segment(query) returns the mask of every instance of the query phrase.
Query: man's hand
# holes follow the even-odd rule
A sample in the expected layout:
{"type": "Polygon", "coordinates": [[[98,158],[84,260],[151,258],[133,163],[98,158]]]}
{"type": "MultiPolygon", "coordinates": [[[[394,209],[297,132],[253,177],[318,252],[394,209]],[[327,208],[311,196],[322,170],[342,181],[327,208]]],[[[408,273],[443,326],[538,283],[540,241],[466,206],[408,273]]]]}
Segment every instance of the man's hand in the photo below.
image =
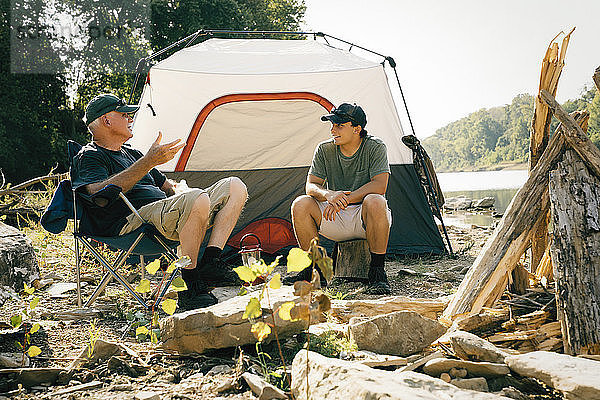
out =
{"type": "Polygon", "coordinates": [[[331,204],[329,204],[324,208],[323,213],[323,218],[325,218],[325,220],[331,221],[335,221],[335,219],[337,215],[340,210],[341,209],[331,204]]]}
{"type": "Polygon", "coordinates": [[[352,192],[346,191],[331,191],[325,196],[328,203],[331,205],[336,207],[338,211],[346,208],[350,203],[347,195],[352,192]]]}
{"type": "Polygon", "coordinates": [[[164,144],[160,144],[162,137],[162,133],[159,131],[157,138],[148,151],[144,157],[152,166],[152,167],[156,166],[161,165],[173,159],[176,153],[185,146],[185,143],[177,145],[180,141],[180,139],[164,144]]]}

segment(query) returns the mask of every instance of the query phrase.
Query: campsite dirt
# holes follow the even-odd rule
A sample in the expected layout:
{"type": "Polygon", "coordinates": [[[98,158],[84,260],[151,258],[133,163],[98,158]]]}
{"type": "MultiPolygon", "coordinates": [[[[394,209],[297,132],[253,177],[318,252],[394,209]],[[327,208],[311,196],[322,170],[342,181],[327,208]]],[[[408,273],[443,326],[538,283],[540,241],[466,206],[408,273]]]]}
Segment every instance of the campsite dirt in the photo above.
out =
{"type": "MultiPolygon", "coordinates": [[[[72,291],[51,298],[46,287],[38,289],[35,294],[40,297],[39,306],[33,310],[31,316],[42,321],[42,329],[32,336],[32,344],[40,347],[43,353],[31,361],[31,366],[66,368],[90,341],[90,330],[96,328],[101,339],[125,343],[149,361],[151,368],[148,373],[134,378],[118,371],[107,372],[105,368],[85,369],[75,375],[69,386],[94,380],[104,382],[104,388],[66,394],[61,398],[129,398],[141,391],[154,391],[158,393],[171,393],[177,382],[199,371],[205,375],[198,379],[197,387],[202,389],[183,394],[177,398],[210,399],[216,398],[241,399],[254,398],[246,385],[220,394],[216,394],[216,388],[228,379],[227,374],[208,376],[207,372],[215,365],[234,365],[237,351],[231,350],[195,358],[175,358],[167,356],[149,342],[138,343],[133,336],[130,319],[136,310],[136,305],[116,286],[110,284],[105,295],[99,298],[96,308],[101,311],[95,319],[83,319],[69,320],[57,315],[75,308],[75,295],[72,291]]],[[[386,266],[394,295],[431,298],[450,294],[454,292],[492,231],[488,228],[464,229],[450,226],[448,232],[457,257],[409,257],[387,261],[386,266]]],[[[22,229],[33,242],[38,259],[42,278],[52,278],[56,282],[75,282],[71,235],[51,235],[40,229],[22,229]]],[[[360,283],[349,283],[340,285],[331,285],[329,292],[332,297],[353,299],[378,297],[364,294],[360,283]]],[[[15,398],[54,398],[63,386],[40,386],[35,389],[11,393],[15,398]]],[[[11,316],[17,314],[26,307],[25,297],[7,300],[0,310],[0,322],[8,322],[11,316]]],[[[98,282],[102,276],[99,268],[83,268],[85,280],[98,282]]],[[[0,337],[0,352],[17,351],[13,338],[0,337]]],[[[245,350],[247,365],[258,364],[254,347],[245,350]]],[[[91,291],[91,284],[83,288],[83,293],[88,296],[91,291]]]]}

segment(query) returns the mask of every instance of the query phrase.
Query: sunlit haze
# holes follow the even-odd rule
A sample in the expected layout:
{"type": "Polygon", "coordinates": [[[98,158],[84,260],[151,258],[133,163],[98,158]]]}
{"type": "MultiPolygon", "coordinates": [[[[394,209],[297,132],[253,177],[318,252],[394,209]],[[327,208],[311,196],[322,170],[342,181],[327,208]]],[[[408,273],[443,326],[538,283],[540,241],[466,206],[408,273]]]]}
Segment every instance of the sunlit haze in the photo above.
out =
{"type": "MultiPolygon", "coordinates": [[[[600,64],[600,1],[514,0],[491,1],[483,0],[419,0],[306,0],[305,29],[329,34],[392,57],[397,61],[399,75],[417,136],[422,138],[434,134],[437,129],[476,110],[510,103],[514,96],[521,93],[537,93],[541,61],[550,42],[561,30],[566,33],[574,28],[557,94],[559,102],[578,97],[585,85],[592,86],[592,73],[600,64]]],[[[411,132],[399,95],[394,94],[405,132],[411,132]]]]}

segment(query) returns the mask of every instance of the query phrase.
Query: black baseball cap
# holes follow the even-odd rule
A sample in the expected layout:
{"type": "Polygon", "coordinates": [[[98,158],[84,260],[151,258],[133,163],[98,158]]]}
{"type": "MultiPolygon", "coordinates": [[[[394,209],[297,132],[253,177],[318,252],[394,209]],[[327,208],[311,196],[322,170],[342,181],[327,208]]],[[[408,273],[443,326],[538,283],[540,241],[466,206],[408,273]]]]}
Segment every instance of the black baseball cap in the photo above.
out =
{"type": "Polygon", "coordinates": [[[333,123],[340,124],[348,122],[352,122],[356,125],[360,125],[364,129],[367,123],[366,115],[364,111],[361,106],[354,104],[344,103],[335,108],[333,108],[329,114],[321,117],[321,121],[330,121],[333,123]]]}
{"type": "Polygon", "coordinates": [[[136,112],[140,107],[137,105],[128,105],[124,100],[119,98],[113,94],[102,94],[93,98],[87,105],[85,113],[84,122],[87,124],[91,123],[99,117],[109,112],[114,111],[128,113],[136,112]]]}

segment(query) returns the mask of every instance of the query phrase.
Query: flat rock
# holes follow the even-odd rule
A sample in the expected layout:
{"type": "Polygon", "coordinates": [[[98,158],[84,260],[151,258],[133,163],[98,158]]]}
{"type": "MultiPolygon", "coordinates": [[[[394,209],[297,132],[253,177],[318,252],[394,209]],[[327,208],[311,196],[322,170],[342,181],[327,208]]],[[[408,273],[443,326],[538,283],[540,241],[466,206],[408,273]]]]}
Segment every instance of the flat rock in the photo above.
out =
{"type": "Polygon", "coordinates": [[[519,355],[512,355],[505,358],[506,364],[517,374],[538,379],[555,389],[562,392],[566,399],[579,399],[584,400],[600,399],[600,362],[546,351],[537,351],[519,355]]]}
{"type": "Polygon", "coordinates": [[[250,387],[252,391],[260,400],[264,400],[281,399],[283,400],[288,399],[287,395],[280,389],[272,385],[267,382],[262,378],[248,372],[242,373],[242,377],[250,387]]]}
{"type": "Polygon", "coordinates": [[[21,384],[25,387],[29,387],[38,386],[44,384],[48,384],[52,385],[56,383],[59,377],[59,374],[64,370],[59,368],[19,368],[15,369],[0,369],[0,379],[7,379],[21,384]]]}
{"type": "Polygon", "coordinates": [[[349,329],[349,336],[357,345],[359,349],[371,351],[382,354],[388,354],[402,356],[407,356],[419,352],[428,346],[445,332],[446,328],[437,321],[424,317],[414,311],[400,311],[370,318],[355,317],[350,320],[349,329]]]}
{"type": "Polygon", "coordinates": [[[441,358],[437,358],[429,361],[423,366],[423,371],[429,375],[435,376],[439,376],[441,373],[448,372],[453,368],[460,369],[467,369],[469,376],[476,377],[481,377],[492,378],[506,375],[511,372],[506,365],[486,362],[474,362],[470,361],[441,358]]]}
{"type": "Polygon", "coordinates": [[[348,361],[324,357],[318,353],[302,350],[295,356],[292,367],[292,393],[297,400],[306,400],[306,376],[307,362],[306,358],[308,353],[308,384],[311,399],[348,400],[375,399],[398,400],[417,399],[421,400],[458,399],[507,399],[494,394],[477,392],[458,388],[439,379],[411,371],[399,373],[375,369],[348,361]]]}
{"type": "Polygon", "coordinates": [[[5,368],[10,368],[29,367],[30,363],[29,357],[21,353],[0,353],[0,367],[5,368]]]}
{"type": "MultiPolygon", "coordinates": [[[[48,287],[47,291],[51,298],[57,298],[66,297],[63,295],[67,292],[77,290],[77,284],[73,282],[57,282],[52,284],[48,287]]],[[[81,288],[88,284],[84,282],[81,282],[81,288]]]]}
{"type": "Polygon", "coordinates": [[[39,279],[39,269],[34,250],[30,240],[25,235],[15,228],[0,222],[0,293],[0,301],[6,300],[11,293],[4,294],[2,288],[6,286],[17,292],[23,291],[24,283],[30,285],[34,280],[39,279]]]}
{"type": "Polygon", "coordinates": [[[414,298],[403,296],[391,296],[370,300],[332,300],[332,310],[338,318],[347,323],[353,317],[369,317],[386,314],[398,311],[413,311],[418,313],[427,318],[436,319],[443,311],[451,299],[447,297],[435,299],[414,298]]]}
{"type": "MultiPolygon", "coordinates": [[[[251,331],[251,323],[242,316],[252,294],[242,295],[218,304],[204,308],[175,314],[160,320],[161,337],[163,341],[162,346],[166,350],[184,354],[202,353],[208,350],[233,347],[257,342],[251,331]]],[[[307,321],[297,321],[293,322],[281,320],[278,313],[274,313],[275,321],[280,339],[300,332],[307,328],[307,321]]],[[[270,298],[272,309],[277,309],[282,303],[296,299],[291,286],[283,286],[277,290],[270,289],[270,298]]],[[[267,296],[265,296],[261,305],[264,312],[268,312],[267,296]]],[[[272,331],[270,336],[264,340],[269,341],[275,339],[272,331]]]]}
{"type": "Polygon", "coordinates": [[[477,378],[459,379],[453,379],[449,382],[458,388],[473,390],[483,392],[489,392],[488,384],[485,378],[481,377],[475,377],[477,378]]]}
{"type": "Polygon", "coordinates": [[[403,366],[407,365],[407,358],[389,355],[378,354],[373,352],[367,351],[363,351],[359,350],[351,354],[351,360],[362,364],[371,367],[396,366],[403,366]]]}
{"type": "Polygon", "coordinates": [[[495,201],[495,197],[484,197],[484,198],[477,200],[473,202],[472,206],[478,208],[488,208],[494,206],[495,201]]]}
{"type": "Polygon", "coordinates": [[[495,363],[503,363],[505,358],[508,354],[489,342],[471,333],[463,331],[455,331],[448,335],[453,348],[457,356],[465,360],[480,361],[485,361],[495,363]]]}

